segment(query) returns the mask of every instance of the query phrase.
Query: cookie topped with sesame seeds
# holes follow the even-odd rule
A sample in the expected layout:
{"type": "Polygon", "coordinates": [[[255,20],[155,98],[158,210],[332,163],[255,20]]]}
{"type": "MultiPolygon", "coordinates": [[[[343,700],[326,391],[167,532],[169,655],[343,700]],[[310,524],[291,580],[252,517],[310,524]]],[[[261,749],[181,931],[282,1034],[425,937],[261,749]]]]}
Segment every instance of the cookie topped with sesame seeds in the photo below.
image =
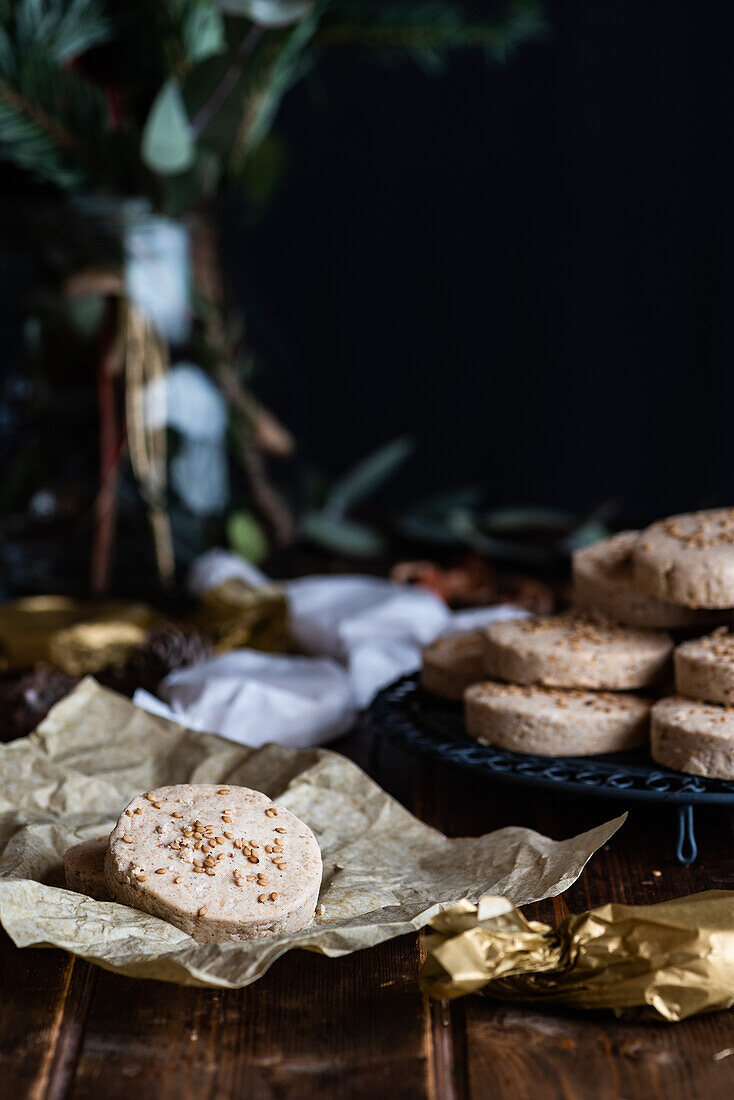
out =
{"type": "Polygon", "coordinates": [[[107,836],[89,840],[74,845],[66,850],[63,857],[63,862],[66,884],[69,889],[86,895],[97,900],[110,901],[110,895],[105,882],[104,865],[107,846],[107,836]]]}
{"type": "Polygon", "coordinates": [[[185,784],[156,788],[131,800],[110,835],[105,864],[105,881],[113,899],[169,921],[200,942],[250,939],[301,930],[313,917],[321,883],[322,863],[318,844],[307,824],[260,792],[235,785],[185,784]]]}
{"type": "Polygon", "coordinates": [[[640,534],[636,531],[624,531],[576,551],[572,556],[573,602],[577,609],[597,612],[627,626],[666,630],[713,626],[722,618],[709,611],[695,610],[659,599],[640,591],[634,580],[633,553],[640,534]]]}
{"type": "Polygon", "coordinates": [[[724,609],[734,607],[734,507],[683,514],[656,522],[640,533],[634,549],[634,575],[636,585],[643,591],[660,599],[694,608],[724,609]]]}
{"type": "Polygon", "coordinates": [[[483,678],[482,656],[483,648],[483,636],[481,628],[457,632],[441,636],[423,649],[422,659],[421,684],[429,692],[453,700],[460,701],[467,686],[483,678]]]}
{"type": "Polygon", "coordinates": [[[734,705],[734,635],[723,627],[706,636],[690,640],[678,646],[674,653],[675,685],[678,694],[689,698],[727,705],[734,705]]]}
{"type": "Polygon", "coordinates": [[[715,778],[734,780],[734,708],[705,703],[673,695],[658,701],[651,709],[651,755],[658,763],[678,771],[715,778]]]}
{"type": "Polygon", "coordinates": [[[481,742],[511,751],[554,756],[603,754],[635,748],[645,743],[648,735],[649,702],[635,695],[552,689],[534,685],[524,686],[487,681],[470,686],[465,692],[465,705],[467,733],[481,742]]]}
{"type": "Polygon", "coordinates": [[[622,627],[608,620],[576,612],[550,616],[511,620],[489,624],[484,632],[484,670],[489,678],[517,683],[581,689],[630,690],[645,687],[658,681],[666,672],[673,645],[671,638],[665,633],[622,627]]]}

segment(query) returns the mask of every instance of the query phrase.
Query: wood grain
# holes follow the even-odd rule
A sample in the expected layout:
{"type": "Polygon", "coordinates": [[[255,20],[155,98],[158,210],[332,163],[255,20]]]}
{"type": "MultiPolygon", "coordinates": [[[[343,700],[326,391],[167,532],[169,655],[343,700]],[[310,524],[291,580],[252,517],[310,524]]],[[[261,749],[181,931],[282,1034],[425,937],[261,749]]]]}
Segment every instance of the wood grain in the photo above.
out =
{"type": "MultiPolygon", "coordinates": [[[[128,1100],[143,1088],[161,1100],[172,1098],[274,1100],[381,1097],[400,1100],[587,1100],[727,1099],[734,1094],[734,1013],[718,1013],[673,1026],[623,1023],[606,1014],[528,1008],[471,996],[450,1004],[426,1002],[418,990],[419,940],[413,935],[336,961],[300,951],[281,959],[262,980],[245,990],[216,992],[120,978],[53,950],[16,950],[4,935],[0,940],[0,1095],[35,1100],[128,1100]]],[[[507,824],[527,824],[558,838],[573,835],[619,813],[623,806],[607,800],[557,798],[491,782],[464,772],[415,761],[386,744],[377,751],[363,730],[338,745],[423,819],[453,835],[473,835],[507,824]]],[[[550,922],[608,900],[647,902],[709,888],[730,887],[734,881],[734,817],[725,811],[698,811],[696,828],[702,857],[693,868],[680,867],[674,859],[675,819],[673,810],[632,808],[626,825],[590,863],[578,883],[562,896],[528,908],[531,915],[550,922]]]]}

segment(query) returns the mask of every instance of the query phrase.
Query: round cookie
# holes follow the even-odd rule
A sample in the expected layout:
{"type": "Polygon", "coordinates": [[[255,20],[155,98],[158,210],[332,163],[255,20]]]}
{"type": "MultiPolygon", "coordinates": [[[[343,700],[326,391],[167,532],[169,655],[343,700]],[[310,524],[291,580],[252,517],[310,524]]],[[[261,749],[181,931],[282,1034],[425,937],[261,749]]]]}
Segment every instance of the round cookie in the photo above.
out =
{"type": "Polygon", "coordinates": [[[66,884],[69,889],[86,895],[97,900],[110,901],[110,895],[105,882],[104,865],[107,846],[107,837],[82,842],[67,849],[63,856],[63,862],[66,884]]]}
{"type": "Polygon", "coordinates": [[[421,675],[421,684],[429,692],[452,700],[461,701],[465,688],[483,678],[483,632],[480,628],[442,636],[424,648],[421,675]]]}
{"type": "Polygon", "coordinates": [[[495,622],[484,629],[484,670],[488,677],[517,683],[581,689],[626,690],[645,687],[659,680],[666,670],[673,643],[668,634],[622,627],[607,621],[592,619],[580,613],[567,613],[561,615],[495,622]]]}
{"type": "Polygon", "coordinates": [[[634,549],[634,581],[641,590],[660,599],[694,608],[720,609],[734,607],[734,509],[728,508],[684,514],[659,521],[641,532],[634,549]]]}
{"type": "Polygon", "coordinates": [[[659,763],[674,770],[713,778],[734,779],[734,711],[724,707],[702,703],[676,696],[661,699],[651,709],[651,756],[659,763]]]}
{"type": "Polygon", "coordinates": [[[466,723],[467,733],[480,741],[503,749],[529,754],[582,756],[615,752],[638,747],[647,741],[650,703],[636,696],[593,692],[564,691],[535,686],[521,686],[488,681],[470,686],[465,693],[466,723]]]}
{"type": "Polygon", "coordinates": [[[292,813],[280,807],[261,792],[230,785],[189,784],[157,788],[130,801],[111,834],[105,864],[105,881],[115,900],[157,916],[179,927],[199,942],[238,941],[300,930],[313,918],[321,881],[322,865],[319,847],[310,829],[292,813]]]}
{"type": "Polygon", "coordinates": [[[675,687],[678,694],[692,699],[734,706],[734,635],[727,633],[724,627],[710,635],[688,641],[677,647],[674,653],[675,687]]]}
{"type": "Polygon", "coordinates": [[[633,553],[638,536],[637,531],[626,531],[574,552],[572,560],[573,592],[574,605],[579,609],[598,612],[624,625],[652,629],[680,629],[712,626],[717,618],[707,611],[695,610],[661,600],[640,591],[634,582],[633,553]]]}

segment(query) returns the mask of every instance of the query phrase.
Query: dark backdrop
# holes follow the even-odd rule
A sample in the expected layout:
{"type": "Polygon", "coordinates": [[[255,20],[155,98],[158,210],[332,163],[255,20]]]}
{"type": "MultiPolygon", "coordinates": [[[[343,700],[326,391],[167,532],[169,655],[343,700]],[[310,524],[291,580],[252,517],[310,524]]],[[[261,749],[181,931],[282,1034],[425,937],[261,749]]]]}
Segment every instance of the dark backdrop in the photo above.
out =
{"type": "Polygon", "coordinates": [[[290,93],[278,122],[289,149],[289,168],[277,196],[254,231],[232,211],[228,236],[238,295],[247,303],[251,342],[264,366],[258,389],[298,435],[302,459],[334,475],[382,441],[410,432],[420,449],[390,490],[394,501],[446,487],[481,481],[490,503],[544,503],[585,510],[613,497],[627,523],[690,506],[734,502],[732,446],[732,218],[730,42],[712,6],[632,0],[568,0],[548,7],[552,32],[545,43],[524,47],[507,67],[487,66],[477,55],[455,58],[445,76],[430,79],[408,65],[389,70],[348,54],[326,60],[319,79],[290,93]]]}

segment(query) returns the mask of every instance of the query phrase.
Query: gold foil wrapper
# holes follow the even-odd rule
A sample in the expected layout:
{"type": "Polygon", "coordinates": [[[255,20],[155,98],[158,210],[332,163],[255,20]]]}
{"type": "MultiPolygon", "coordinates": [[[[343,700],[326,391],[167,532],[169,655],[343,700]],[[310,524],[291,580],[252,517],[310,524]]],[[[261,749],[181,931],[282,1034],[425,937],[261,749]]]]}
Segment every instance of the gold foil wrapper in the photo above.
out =
{"type": "MultiPolygon", "coordinates": [[[[72,675],[93,674],[109,666],[123,664],[142,643],[150,629],[165,620],[146,604],[124,600],[86,601],[51,595],[31,597],[0,604],[0,671],[15,671],[29,668],[40,662],[49,663],[72,675]]],[[[243,646],[273,652],[283,652],[289,648],[288,612],[285,594],[275,585],[254,589],[238,579],[233,579],[204,594],[186,619],[187,624],[211,638],[216,654],[243,646]]]]}
{"type": "Polygon", "coordinates": [[[608,904],[565,919],[556,930],[540,922],[527,921],[507,897],[483,896],[476,905],[464,899],[432,920],[424,942],[427,955],[420,979],[425,990],[432,997],[448,999],[477,991],[497,999],[562,1005],[585,1009],[611,1009],[616,1015],[676,1022],[700,1013],[729,1008],[734,1004],[734,891],[710,891],[650,905],[608,904]]]}
{"type": "Polygon", "coordinates": [[[86,601],[51,595],[43,595],[16,600],[0,605],[0,671],[14,671],[31,667],[39,662],[48,662],[73,675],[96,671],[108,664],[124,660],[141,642],[157,617],[154,611],[142,603],[122,600],[86,601]]]}
{"type": "Polygon", "coordinates": [[[232,578],[201,595],[196,610],[189,617],[190,624],[213,639],[215,653],[222,653],[237,648],[245,647],[271,652],[286,652],[290,644],[287,601],[284,592],[274,585],[253,588],[238,578],[232,578]]]}

